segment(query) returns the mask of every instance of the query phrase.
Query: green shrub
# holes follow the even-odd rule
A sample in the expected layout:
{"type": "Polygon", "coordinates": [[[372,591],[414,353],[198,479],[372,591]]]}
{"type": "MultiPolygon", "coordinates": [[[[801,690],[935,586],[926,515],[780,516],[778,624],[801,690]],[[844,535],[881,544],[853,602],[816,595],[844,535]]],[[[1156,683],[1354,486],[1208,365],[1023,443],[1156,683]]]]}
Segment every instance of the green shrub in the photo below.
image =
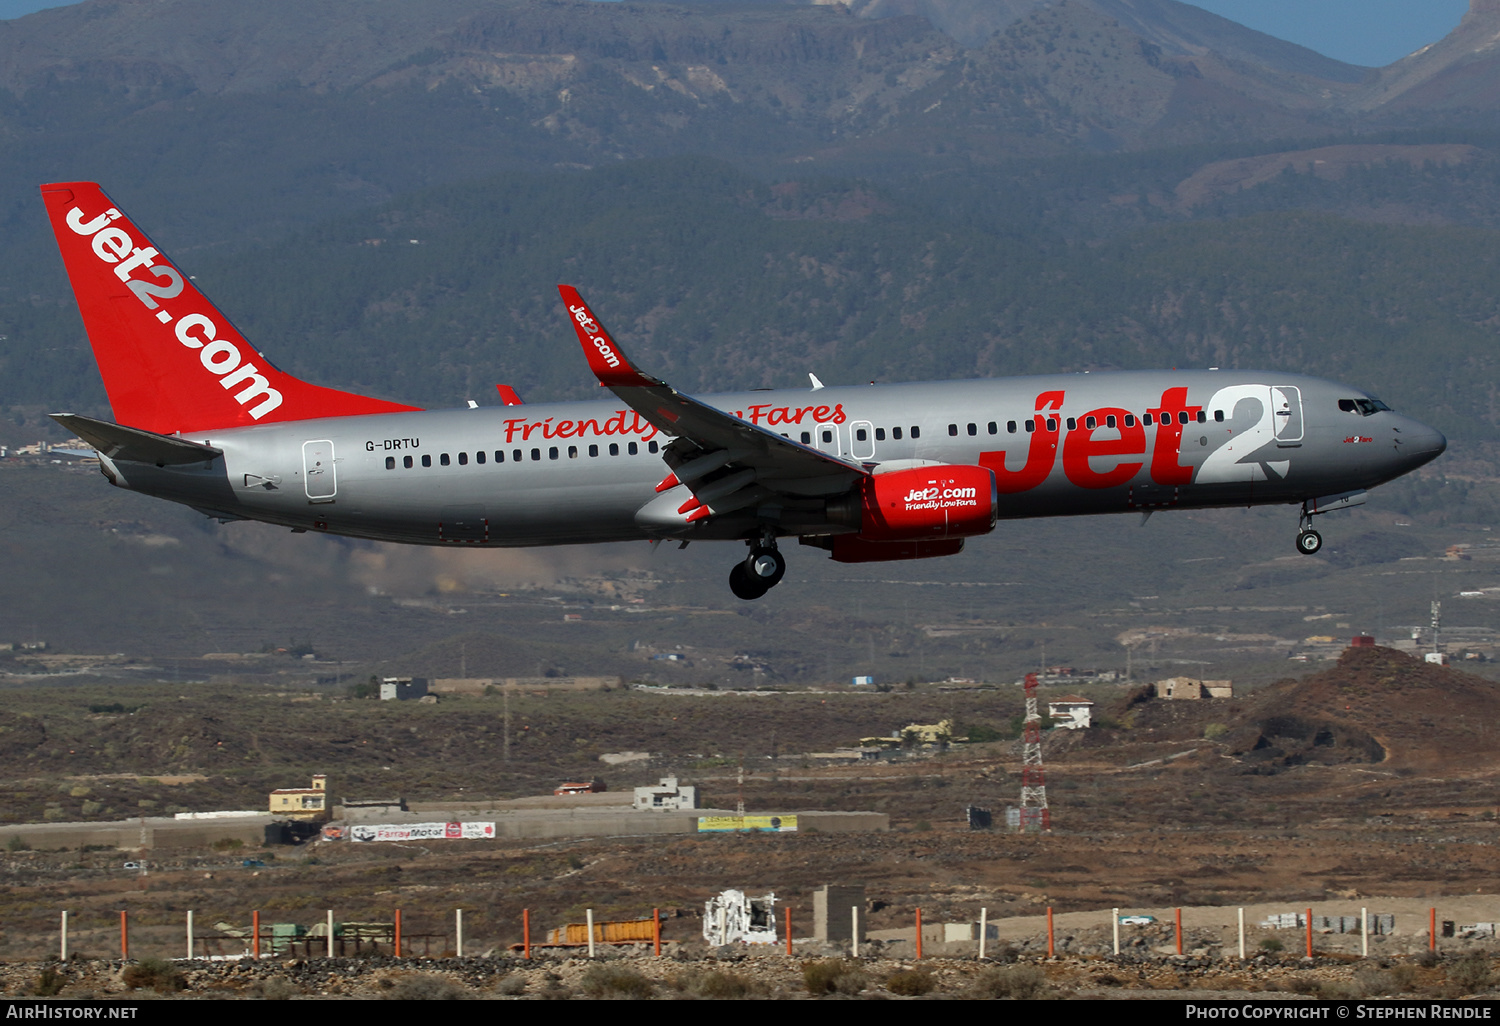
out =
{"type": "Polygon", "coordinates": [[[1260,950],[1269,953],[1274,953],[1282,951],[1284,946],[1280,938],[1270,937],[1260,941],[1259,946],[1260,950]]]}
{"type": "Polygon", "coordinates": [[[706,972],[692,971],[679,976],[672,981],[675,988],[692,997],[719,1000],[734,1000],[764,994],[766,989],[759,981],[736,973],[719,970],[711,970],[706,972]]]}
{"type": "Polygon", "coordinates": [[[937,983],[930,974],[921,970],[905,970],[896,972],[886,979],[885,987],[892,993],[903,996],[922,996],[932,991],[937,983]]]}
{"type": "Polygon", "coordinates": [[[123,982],[131,989],[150,988],[160,993],[167,993],[184,989],[185,979],[168,960],[157,958],[145,958],[126,967],[122,975],[123,982]]]}
{"type": "Polygon", "coordinates": [[[43,969],[32,988],[33,996],[50,997],[58,995],[67,983],[66,976],[50,968],[43,969]]]}
{"type": "Polygon", "coordinates": [[[637,999],[649,998],[655,992],[655,984],[638,971],[627,966],[602,964],[590,967],[580,981],[580,985],[586,995],[592,998],[618,997],[637,999]]]}
{"type": "Polygon", "coordinates": [[[1447,970],[1448,979],[1469,994],[1486,988],[1492,981],[1493,973],[1489,956],[1481,952],[1472,952],[1462,958],[1447,970]]]}
{"type": "Polygon", "coordinates": [[[1038,998],[1047,991],[1046,973],[1039,967],[1031,965],[1016,965],[989,969],[978,977],[974,986],[975,995],[982,998],[1008,998],[1022,1000],[1038,998]]]}
{"type": "Polygon", "coordinates": [[[30,844],[22,837],[17,835],[11,837],[8,841],[6,845],[7,850],[11,852],[18,852],[30,850],[30,844]]]}
{"type": "Polygon", "coordinates": [[[843,959],[826,959],[802,964],[804,983],[809,994],[821,996],[832,993],[847,995],[858,994],[868,985],[868,978],[856,962],[843,959]]]}

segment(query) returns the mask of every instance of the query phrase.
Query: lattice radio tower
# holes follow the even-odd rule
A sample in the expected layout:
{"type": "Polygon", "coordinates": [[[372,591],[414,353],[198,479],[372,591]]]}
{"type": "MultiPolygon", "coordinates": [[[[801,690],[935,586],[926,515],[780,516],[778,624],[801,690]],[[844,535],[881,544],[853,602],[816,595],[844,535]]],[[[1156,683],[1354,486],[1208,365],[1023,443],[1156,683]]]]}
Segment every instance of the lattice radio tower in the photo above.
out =
{"type": "Polygon", "coordinates": [[[1041,750],[1041,734],[1037,695],[1038,681],[1036,673],[1027,673],[1024,688],[1026,710],[1023,728],[1023,760],[1020,817],[1020,830],[1033,832],[1050,830],[1050,812],[1046,795],[1045,774],[1041,750]]]}

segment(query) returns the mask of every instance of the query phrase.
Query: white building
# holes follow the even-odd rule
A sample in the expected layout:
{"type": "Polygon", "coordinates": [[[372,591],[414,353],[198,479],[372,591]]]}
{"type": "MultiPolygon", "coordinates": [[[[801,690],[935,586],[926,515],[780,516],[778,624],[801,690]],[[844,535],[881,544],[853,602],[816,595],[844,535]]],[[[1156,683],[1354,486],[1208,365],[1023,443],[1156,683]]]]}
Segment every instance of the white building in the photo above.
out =
{"type": "Polygon", "coordinates": [[[1094,703],[1084,697],[1076,696],[1064,696],[1048,703],[1048,714],[1055,728],[1074,730],[1091,727],[1091,711],[1094,703]]]}
{"type": "Polygon", "coordinates": [[[638,810],[677,810],[698,808],[696,788],[692,786],[679,786],[677,777],[662,778],[660,785],[639,787],[635,787],[633,807],[638,810]]]}

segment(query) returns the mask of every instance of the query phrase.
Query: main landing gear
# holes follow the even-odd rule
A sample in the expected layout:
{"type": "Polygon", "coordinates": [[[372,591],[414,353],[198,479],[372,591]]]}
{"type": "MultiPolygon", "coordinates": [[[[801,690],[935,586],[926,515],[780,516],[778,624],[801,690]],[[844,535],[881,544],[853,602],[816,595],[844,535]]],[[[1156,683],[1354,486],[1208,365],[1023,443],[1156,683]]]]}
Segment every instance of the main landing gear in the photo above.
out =
{"type": "Polygon", "coordinates": [[[1313,555],[1319,551],[1323,542],[1320,534],[1311,528],[1311,515],[1305,502],[1299,518],[1299,531],[1296,541],[1296,546],[1299,553],[1305,555],[1313,555]]]}
{"type": "Polygon", "coordinates": [[[786,570],[786,561],[777,548],[775,537],[769,535],[751,545],[750,551],[745,560],[735,565],[731,571],[729,581],[731,590],[736,597],[745,600],[753,600],[759,598],[782,580],[786,570]]]}

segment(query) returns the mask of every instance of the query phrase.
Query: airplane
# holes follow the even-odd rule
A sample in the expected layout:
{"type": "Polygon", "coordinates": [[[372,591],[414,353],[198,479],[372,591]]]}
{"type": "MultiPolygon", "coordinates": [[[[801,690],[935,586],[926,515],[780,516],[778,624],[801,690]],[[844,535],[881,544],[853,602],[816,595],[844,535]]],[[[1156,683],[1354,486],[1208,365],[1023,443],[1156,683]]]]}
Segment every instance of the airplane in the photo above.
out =
{"type": "Polygon", "coordinates": [[[828,388],[811,374],[811,390],[764,390],[691,397],[637,368],[573,286],[559,285],[560,298],[592,373],[612,399],[527,405],[505,385],[500,406],[429,410],[309,384],[275,368],[93,182],[42,185],[45,203],[116,422],[63,413],[52,418],[92,446],[110,484],[192,507],[221,521],[257,520],[302,531],[434,546],[509,547],[628,541],[740,541],[749,551],[731,568],[730,589],[740,599],[758,599],[779,583],[788,565],[777,543],[793,537],[846,563],[952,556],[1003,519],[1141,512],[1277,504],[1300,505],[1296,550],[1313,555],[1323,543],[1312,518],[1363,503],[1366,490],[1423,466],[1445,451],[1445,437],[1358,388],[1280,371],[1136,371],[828,388]]]}

